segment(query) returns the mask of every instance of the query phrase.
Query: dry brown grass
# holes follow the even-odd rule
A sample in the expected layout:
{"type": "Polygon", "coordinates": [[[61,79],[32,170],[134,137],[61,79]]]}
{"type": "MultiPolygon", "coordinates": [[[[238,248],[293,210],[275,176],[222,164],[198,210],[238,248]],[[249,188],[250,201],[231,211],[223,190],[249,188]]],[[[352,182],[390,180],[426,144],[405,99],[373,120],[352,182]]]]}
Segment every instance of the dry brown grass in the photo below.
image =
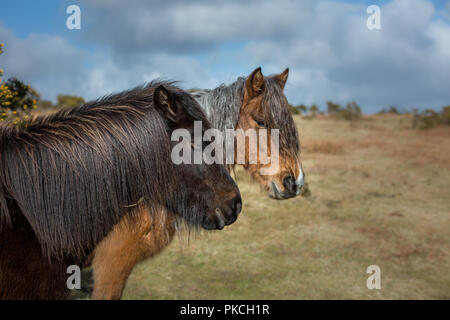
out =
{"type": "Polygon", "coordinates": [[[302,142],[302,152],[309,153],[335,154],[339,154],[344,152],[344,146],[342,143],[338,143],[331,141],[321,141],[307,140],[302,142]]]}
{"type": "Polygon", "coordinates": [[[372,134],[365,139],[357,140],[352,146],[355,148],[376,148],[385,155],[389,157],[393,157],[419,165],[431,164],[450,169],[450,127],[438,127],[426,131],[409,129],[399,130],[392,130],[380,132],[372,134]]]}

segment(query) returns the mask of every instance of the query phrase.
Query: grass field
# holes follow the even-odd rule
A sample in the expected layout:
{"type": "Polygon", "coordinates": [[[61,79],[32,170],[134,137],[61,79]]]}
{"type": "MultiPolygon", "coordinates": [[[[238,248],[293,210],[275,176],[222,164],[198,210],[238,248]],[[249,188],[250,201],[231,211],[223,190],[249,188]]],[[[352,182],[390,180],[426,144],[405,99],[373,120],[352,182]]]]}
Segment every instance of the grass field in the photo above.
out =
{"type": "Polygon", "coordinates": [[[354,123],[323,118],[308,120],[295,116],[300,133],[303,163],[311,195],[283,201],[272,200],[242,171],[238,171],[237,178],[244,202],[243,210],[237,222],[221,231],[204,232],[188,237],[182,234],[161,254],[138,265],[130,276],[123,299],[409,299],[450,299],[450,128],[442,127],[424,131],[411,129],[411,119],[406,116],[381,115],[367,117],[354,123]],[[370,265],[378,265],[381,269],[381,290],[368,290],[366,268],[370,265]]]}

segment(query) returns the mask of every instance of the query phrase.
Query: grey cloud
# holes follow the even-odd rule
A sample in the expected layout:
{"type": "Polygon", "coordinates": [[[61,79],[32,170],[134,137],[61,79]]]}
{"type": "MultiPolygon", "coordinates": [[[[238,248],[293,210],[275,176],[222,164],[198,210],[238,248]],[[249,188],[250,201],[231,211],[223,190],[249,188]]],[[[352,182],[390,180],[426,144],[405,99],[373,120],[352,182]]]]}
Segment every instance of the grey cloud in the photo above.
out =
{"type": "Polygon", "coordinates": [[[113,48],[114,51],[126,53],[148,51],[179,52],[190,53],[210,49],[226,41],[245,41],[249,39],[269,39],[295,32],[295,27],[299,20],[304,20],[308,18],[303,13],[306,7],[312,7],[315,1],[304,1],[299,6],[299,2],[287,1],[250,1],[246,2],[238,1],[176,1],[169,4],[165,2],[131,1],[103,1],[89,2],[85,1],[83,5],[83,16],[86,22],[88,30],[86,34],[87,40],[113,48]]]}

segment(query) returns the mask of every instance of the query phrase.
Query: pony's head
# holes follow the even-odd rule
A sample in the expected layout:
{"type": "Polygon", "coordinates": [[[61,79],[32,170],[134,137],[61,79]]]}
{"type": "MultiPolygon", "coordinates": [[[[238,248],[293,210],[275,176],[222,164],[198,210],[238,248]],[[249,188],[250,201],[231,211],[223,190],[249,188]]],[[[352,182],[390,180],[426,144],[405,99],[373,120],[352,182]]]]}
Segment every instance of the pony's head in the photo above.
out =
{"type": "Polygon", "coordinates": [[[304,183],[304,175],[300,159],[300,145],[297,130],[291,114],[287,100],[283,92],[288,76],[289,68],[279,74],[264,77],[259,67],[247,77],[244,85],[242,103],[237,128],[242,130],[254,129],[259,133],[264,130],[268,138],[260,138],[266,136],[257,134],[257,148],[253,148],[247,142],[245,147],[246,159],[244,167],[269,193],[270,197],[277,199],[285,199],[297,196],[304,183]],[[272,159],[277,159],[277,163],[264,163],[260,158],[261,152],[266,153],[272,159]],[[270,142],[275,136],[274,129],[278,129],[279,143],[274,145],[270,142]],[[247,161],[253,157],[259,160],[255,163],[247,161]],[[261,141],[263,139],[268,141],[261,141]]]}
{"type": "MultiPolygon", "coordinates": [[[[176,178],[176,187],[172,198],[166,205],[169,210],[182,217],[189,223],[201,226],[206,229],[222,229],[226,225],[232,224],[237,219],[242,207],[241,195],[238,188],[226,169],[223,165],[216,164],[196,163],[192,160],[190,164],[173,164],[173,174],[176,178]]],[[[201,121],[203,130],[208,130],[211,125],[202,111],[200,106],[191,95],[182,90],[169,86],[161,85],[154,89],[153,98],[154,104],[159,113],[163,116],[169,129],[169,134],[178,129],[187,131],[190,137],[194,137],[194,121],[201,121]]],[[[192,140],[189,146],[193,152],[195,146],[192,140]]],[[[177,142],[171,141],[172,148],[177,142]]]]}

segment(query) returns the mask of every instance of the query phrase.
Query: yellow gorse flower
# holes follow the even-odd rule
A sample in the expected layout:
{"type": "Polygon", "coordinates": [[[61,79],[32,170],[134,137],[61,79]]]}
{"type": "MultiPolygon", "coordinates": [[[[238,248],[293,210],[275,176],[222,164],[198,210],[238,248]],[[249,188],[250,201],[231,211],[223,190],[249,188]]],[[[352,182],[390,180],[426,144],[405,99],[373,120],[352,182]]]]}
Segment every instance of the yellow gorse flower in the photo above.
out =
{"type": "MultiPolygon", "coordinates": [[[[16,124],[20,123],[22,119],[28,118],[31,110],[36,108],[38,94],[29,86],[18,80],[13,78],[3,82],[1,77],[5,69],[0,68],[0,121],[9,120],[11,124],[16,124]],[[23,95],[22,92],[26,92],[23,95]]],[[[0,54],[3,53],[4,44],[0,42],[0,54]]]]}

